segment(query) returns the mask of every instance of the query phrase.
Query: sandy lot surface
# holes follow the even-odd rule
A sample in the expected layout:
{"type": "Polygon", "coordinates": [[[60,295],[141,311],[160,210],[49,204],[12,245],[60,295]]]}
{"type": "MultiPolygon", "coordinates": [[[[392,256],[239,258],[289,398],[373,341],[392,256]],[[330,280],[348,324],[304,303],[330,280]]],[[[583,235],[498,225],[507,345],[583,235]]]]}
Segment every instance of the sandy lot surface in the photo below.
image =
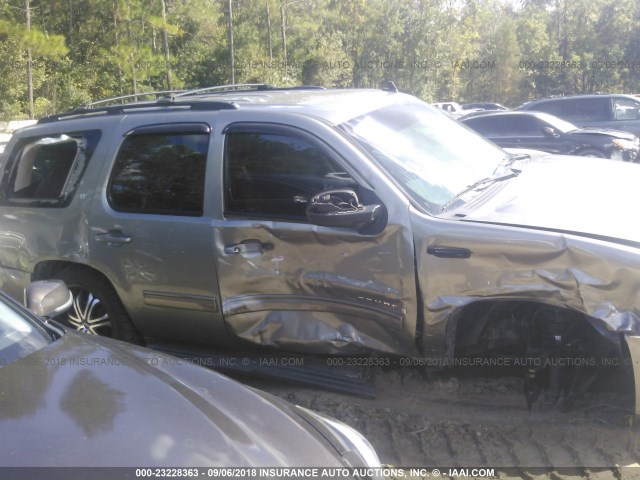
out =
{"type": "MultiPolygon", "coordinates": [[[[606,479],[640,478],[640,468],[627,467],[640,463],[640,420],[630,415],[633,396],[622,372],[605,377],[588,393],[576,401],[569,411],[561,411],[538,404],[529,413],[523,393],[523,379],[511,374],[484,369],[459,371],[452,370],[428,376],[422,369],[375,367],[366,371],[376,386],[376,398],[366,398],[277,382],[253,381],[249,383],[295,403],[333,416],[356,428],[366,436],[377,450],[383,464],[401,467],[439,467],[443,475],[448,467],[493,467],[500,478],[547,479],[573,478],[606,479]]],[[[422,474],[414,478],[429,478],[422,474]]]]}

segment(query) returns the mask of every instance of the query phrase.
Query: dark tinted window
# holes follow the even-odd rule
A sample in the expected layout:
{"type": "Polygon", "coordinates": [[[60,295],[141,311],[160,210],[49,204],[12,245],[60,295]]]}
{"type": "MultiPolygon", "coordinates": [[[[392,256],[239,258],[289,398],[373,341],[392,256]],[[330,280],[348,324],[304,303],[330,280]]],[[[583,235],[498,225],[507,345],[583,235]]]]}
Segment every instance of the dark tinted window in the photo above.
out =
{"type": "Polygon", "coordinates": [[[200,133],[146,133],[141,135],[134,134],[126,137],[121,147],[115,162],[109,187],[109,201],[113,208],[118,211],[153,214],[199,216],[203,214],[205,172],[209,135],[200,133]]]}
{"type": "Polygon", "coordinates": [[[611,101],[609,97],[603,96],[604,97],[576,98],[570,98],[546,101],[534,106],[533,110],[541,111],[552,114],[569,121],[605,121],[611,119],[611,101]]]}
{"type": "Polygon", "coordinates": [[[608,97],[603,97],[601,98],[591,98],[575,99],[570,101],[575,102],[575,107],[576,111],[574,119],[578,121],[582,120],[585,121],[606,121],[611,119],[611,99],[608,97]]]}
{"type": "Polygon", "coordinates": [[[504,119],[501,117],[478,117],[476,118],[471,118],[464,123],[477,132],[485,136],[500,136],[504,134],[504,119]]]}
{"type": "Polygon", "coordinates": [[[509,116],[505,124],[505,134],[513,136],[542,136],[543,134],[542,129],[544,125],[539,119],[526,115],[515,115],[509,116]]]}
{"type": "Polygon", "coordinates": [[[571,110],[572,105],[568,104],[566,100],[558,100],[554,101],[542,102],[533,106],[531,109],[534,110],[548,113],[566,119],[573,118],[575,111],[571,110]]]}
{"type": "Polygon", "coordinates": [[[307,138],[289,133],[272,133],[252,131],[232,131],[227,135],[225,162],[225,212],[237,214],[252,214],[282,217],[304,217],[307,203],[310,197],[322,191],[337,188],[345,188],[353,185],[353,180],[333,162],[326,150],[307,138]]]}
{"type": "Polygon", "coordinates": [[[68,204],[73,195],[100,136],[98,131],[64,135],[26,139],[17,145],[7,164],[4,174],[2,204],[30,203],[36,206],[64,206],[68,204]]]}

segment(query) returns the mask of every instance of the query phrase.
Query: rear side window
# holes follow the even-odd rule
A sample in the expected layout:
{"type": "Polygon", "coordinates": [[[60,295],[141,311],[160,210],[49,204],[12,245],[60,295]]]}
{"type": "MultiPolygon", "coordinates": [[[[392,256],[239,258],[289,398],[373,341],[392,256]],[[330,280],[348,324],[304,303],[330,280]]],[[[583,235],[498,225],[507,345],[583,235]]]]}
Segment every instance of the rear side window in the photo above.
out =
{"type": "Polygon", "coordinates": [[[609,97],[602,97],[600,98],[586,98],[573,100],[576,102],[576,107],[575,120],[592,121],[606,121],[611,120],[611,101],[609,97]]]}
{"type": "Polygon", "coordinates": [[[604,96],[599,98],[572,98],[553,100],[536,105],[533,109],[551,114],[570,121],[606,121],[611,119],[611,101],[609,97],[604,96]]]}
{"type": "Polygon", "coordinates": [[[571,110],[571,105],[569,105],[567,101],[563,100],[554,101],[542,102],[532,107],[531,110],[533,110],[548,113],[559,117],[565,119],[573,118],[573,113],[571,110]]]}
{"type": "Polygon", "coordinates": [[[65,207],[71,200],[100,136],[100,131],[90,131],[43,137],[25,139],[17,145],[7,163],[3,174],[1,203],[6,205],[27,203],[33,206],[54,207],[65,207]]]}
{"type": "Polygon", "coordinates": [[[480,117],[476,118],[471,118],[467,121],[463,122],[477,132],[485,136],[499,136],[504,135],[505,131],[504,120],[502,117],[480,117]]]}
{"type": "Polygon", "coordinates": [[[116,211],[148,214],[194,216],[201,216],[203,212],[206,161],[209,139],[209,134],[201,132],[183,132],[175,133],[170,131],[152,132],[145,130],[139,134],[134,133],[126,137],[117,156],[108,188],[109,203],[116,211]]]}

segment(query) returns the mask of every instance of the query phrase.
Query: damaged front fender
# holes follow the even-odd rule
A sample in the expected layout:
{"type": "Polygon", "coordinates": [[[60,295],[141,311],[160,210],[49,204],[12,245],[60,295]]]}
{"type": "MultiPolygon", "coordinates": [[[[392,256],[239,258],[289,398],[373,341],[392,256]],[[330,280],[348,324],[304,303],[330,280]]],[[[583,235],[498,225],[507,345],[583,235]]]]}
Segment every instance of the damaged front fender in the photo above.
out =
{"type": "MultiPolygon", "coordinates": [[[[523,301],[533,305],[540,304],[567,309],[586,315],[591,324],[602,334],[618,343],[625,337],[631,353],[636,381],[636,390],[640,397],[640,369],[636,366],[640,359],[640,253],[635,247],[581,236],[514,226],[445,219],[435,219],[416,213],[412,219],[417,258],[419,290],[425,304],[423,345],[425,352],[435,355],[453,352],[451,333],[447,341],[448,325],[463,308],[480,301],[502,302],[511,301],[523,301]],[[466,257],[441,254],[462,250],[469,252],[466,257]]],[[[640,402],[636,408],[640,411],[640,402]]]]}

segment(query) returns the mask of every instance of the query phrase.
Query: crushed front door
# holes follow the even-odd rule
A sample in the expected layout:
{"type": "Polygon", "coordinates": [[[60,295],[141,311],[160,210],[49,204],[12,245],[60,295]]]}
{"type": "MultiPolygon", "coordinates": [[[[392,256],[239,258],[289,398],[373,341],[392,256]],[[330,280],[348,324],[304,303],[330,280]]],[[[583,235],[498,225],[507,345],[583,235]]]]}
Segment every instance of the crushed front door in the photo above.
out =
{"type": "Polygon", "coordinates": [[[331,353],[360,351],[364,348],[387,352],[406,353],[415,350],[415,280],[412,236],[407,228],[406,209],[389,219],[378,232],[362,232],[355,228],[330,228],[310,224],[304,215],[308,198],[322,191],[343,188],[355,190],[363,203],[378,201],[372,191],[355,180],[352,170],[335,150],[302,129],[277,125],[252,123],[234,125],[225,129],[220,140],[224,153],[223,178],[224,218],[213,223],[223,314],[228,329],[241,338],[257,344],[280,346],[303,351],[331,353]]]}

